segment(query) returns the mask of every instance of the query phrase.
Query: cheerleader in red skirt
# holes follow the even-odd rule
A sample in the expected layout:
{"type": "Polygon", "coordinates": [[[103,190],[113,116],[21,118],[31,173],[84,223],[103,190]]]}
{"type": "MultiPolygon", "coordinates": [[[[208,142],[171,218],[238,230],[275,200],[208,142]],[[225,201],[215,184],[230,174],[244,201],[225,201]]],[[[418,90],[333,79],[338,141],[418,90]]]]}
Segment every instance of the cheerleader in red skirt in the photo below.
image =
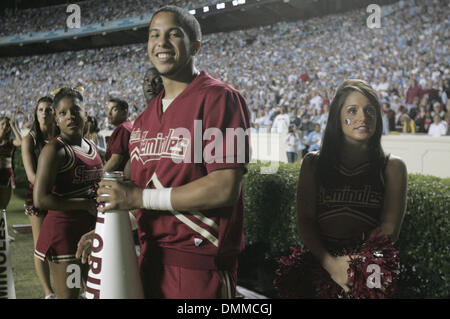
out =
{"type": "Polygon", "coordinates": [[[324,284],[320,287],[313,287],[320,297],[379,298],[392,297],[394,290],[391,286],[396,284],[394,278],[398,269],[398,255],[392,245],[398,238],[406,208],[407,172],[404,162],[398,157],[384,154],[381,144],[382,124],[380,104],[375,90],[363,80],[347,80],[340,85],[330,106],[329,118],[319,153],[309,153],[304,159],[300,171],[297,202],[300,235],[306,247],[312,254],[311,258],[307,255],[300,261],[314,260],[325,273],[322,279],[326,277],[338,288],[342,288],[342,293],[332,294],[333,285],[324,284]],[[382,282],[374,285],[359,280],[373,271],[383,268],[380,274],[382,282]],[[371,251],[372,246],[377,248],[371,251]]]}
{"type": "Polygon", "coordinates": [[[83,105],[83,98],[79,91],[68,88],[62,88],[55,96],[53,104],[55,111],[55,118],[61,134],[49,142],[43,149],[39,158],[33,193],[33,199],[35,207],[41,210],[49,210],[44,220],[35,249],[35,256],[40,259],[49,261],[55,288],[56,298],[78,298],[81,285],[80,278],[68,281],[68,277],[77,269],[81,271],[85,281],[88,269],[75,256],[78,241],[81,235],[95,228],[96,213],[95,192],[103,173],[102,161],[93,143],[83,138],[83,132],[86,116],[83,105]]]}
{"type": "Polygon", "coordinates": [[[13,160],[15,149],[21,146],[21,136],[15,124],[14,117],[12,121],[7,116],[2,116],[0,119],[0,209],[6,209],[11,198],[12,191],[15,187],[13,165],[13,160]],[[14,132],[15,138],[11,140],[11,132],[14,132]]]}
{"type": "MultiPolygon", "coordinates": [[[[37,209],[33,203],[33,186],[35,182],[37,164],[40,152],[45,145],[56,136],[59,131],[55,122],[55,116],[53,108],[53,98],[49,96],[45,96],[40,98],[37,103],[34,114],[34,120],[29,134],[22,139],[22,160],[29,184],[28,190],[25,197],[25,214],[28,215],[32,228],[33,239],[35,248],[42,224],[47,211],[37,209]]],[[[35,269],[45,293],[45,299],[53,299],[55,296],[50,284],[50,272],[48,262],[34,257],[34,263],[35,269]]]]}

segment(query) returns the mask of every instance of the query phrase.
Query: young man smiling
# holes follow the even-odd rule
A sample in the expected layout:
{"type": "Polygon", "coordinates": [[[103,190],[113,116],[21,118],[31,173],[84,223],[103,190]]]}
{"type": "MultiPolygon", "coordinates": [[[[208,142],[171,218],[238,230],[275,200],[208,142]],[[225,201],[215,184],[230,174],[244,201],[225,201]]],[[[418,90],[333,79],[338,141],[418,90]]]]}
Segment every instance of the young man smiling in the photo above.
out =
{"type": "Polygon", "coordinates": [[[132,183],[123,183],[104,181],[100,184],[99,195],[105,194],[110,195],[97,200],[109,204],[109,209],[139,209],[138,221],[141,246],[140,267],[146,298],[234,298],[237,276],[237,257],[244,247],[242,175],[246,173],[249,159],[249,138],[247,134],[243,147],[239,147],[235,136],[226,136],[226,128],[247,130],[249,126],[249,112],[244,98],[233,88],[213,78],[205,71],[199,72],[194,65],[194,58],[200,49],[201,33],[199,22],[185,10],[172,6],[160,8],[153,16],[149,28],[148,55],[163,80],[164,90],[151,101],[147,108],[135,121],[130,139],[130,175],[132,183]],[[200,163],[194,162],[194,154],[199,151],[194,140],[198,123],[201,123],[201,134],[209,129],[222,132],[223,140],[218,134],[200,144],[202,156],[213,145],[215,151],[209,155],[204,155],[200,163]],[[179,127],[190,134],[179,137],[176,133],[179,127]],[[245,153],[245,161],[238,160],[245,153]],[[183,161],[174,161],[181,157],[183,161]]]}

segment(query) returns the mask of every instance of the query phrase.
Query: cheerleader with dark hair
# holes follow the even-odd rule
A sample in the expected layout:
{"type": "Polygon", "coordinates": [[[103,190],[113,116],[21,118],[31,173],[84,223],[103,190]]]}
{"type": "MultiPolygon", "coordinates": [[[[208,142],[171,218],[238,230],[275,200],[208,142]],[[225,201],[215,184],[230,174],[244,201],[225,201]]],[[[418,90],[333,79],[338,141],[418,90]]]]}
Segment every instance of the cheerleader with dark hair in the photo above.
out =
{"type": "Polygon", "coordinates": [[[53,139],[43,148],[39,158],[33,194],[34,205],[41,210],[49,210],[44,220],[35,249],[35,256],[40,259],[49,261],[54,283],[56,298],[79,298],[81,282],[76,285],[68,285],[67,280],[74,270],[68,265],[79,265],[83,279],[86,279],[88,268],[79,261],[75,256],[78,241],[81,235],[95,228],[97,208],[96,210],[95,193],[97,186],[103,175],[103,167],[101,159],[94,144],[83,137],[83,130],[86,118],[82,95],[76,90],[68,88],[62,88],[55,96],[53,103],[56,121],[60,130],[60,135],[53,139]]]}
{"type": "Polygon", "coordinates": [[[22,138],[15,124],[15,117],[11,118],[2,115],[0,118],[0,209],[6,210],[12,195],[12,191],[15,187],[14,173],[13,168],[13,160],[15,149],[21,146],[22,138]],[[15,137],[12,140],[11,133],[13,131],[15,137]]]}
{"type": "MultiPolygon", "coordinates": [[[[55,122],[55,116],[52,104],[54,100],[49,96],[45,96],[40,98],[37,102],[34,113],[34,120],[32,126],[28,135],[23,138],[22,143],[22,159],[27,178],[29,182],[29,187],[25,197],[25,212],[29,217],[32,228],[34,247],[35,248],[42,224],[47,211],[37,209],[33,203],[33,186],[35,182],[37,165],[40,153],[44,146],[58,134],[59,130],[55,122]]],[[[37,258],[34,258],[35,269],[45,293],[45,299],[54,299],[55,296],[51,287],[49,266],[47,261],[43,261],[37,258]]]]}
{"type": "MultiPolygon", "coordinates": [[[[363,80],[347,80],[340,85],[330,106],[329,117],[319,153],[307,153],[302,164],[299,179],[297,202],[299,232],[305,246],[310,252],[304,253],[294,252],[289,262],[297,258],[299,263],[309,264],[311,269],[301,268],[310,278],[299,278],[306,290],[314,291],[312,297],[389,298],[394,295],[399,266],[398,253],[392,245],[398,238],[406,208],[407,172],[404,162],[398,157],[385,154],[381,146],[382,122],[380,102],[374,89],[363,80]],[[366,280],[373,270],[379,272],[375,274],[381,282],[366,285],[366,280]],[[306,287],[308,279],[317,280],[310,287],[306,287]],[[318,265],[313,272],[314,265],[318,265]]],[[[281,295],[294,297],[295,292],[287,293],[284,278],[289,267],[282,266],[288,259],[283,259],[275,283],[281,295]]],[[[298,297],[309,297],[299,292],[298,297]]]]}

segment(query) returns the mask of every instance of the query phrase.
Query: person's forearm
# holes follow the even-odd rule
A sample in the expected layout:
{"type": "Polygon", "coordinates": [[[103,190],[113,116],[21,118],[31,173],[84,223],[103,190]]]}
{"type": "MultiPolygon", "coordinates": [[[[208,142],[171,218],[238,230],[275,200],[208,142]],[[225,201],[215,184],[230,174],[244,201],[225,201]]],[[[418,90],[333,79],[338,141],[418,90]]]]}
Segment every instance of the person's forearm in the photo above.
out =
{"type": "Polygon", "coordinates": [[[36,176],[35,172],[26,172],[27,178],[30,184],[34,185],[36,176]]]}
{"type": "Polygon", "coordinates": [[[103,168],[105,172],[110,172],[118,170],[119,167],[122,161],[123,156],[115,156],[115,153],[105,164],[103,168]]]}
{"type": "Polygon", "coordinates": [[[15,124],[13,123],[12,122],[11,127],[16,139],[20,141],[22,140],[22,136],[18,130],[15,124]]]}
{"type": "Polygon", "coordinates": [[[313,220],[306,218],[299,218],[299,232],[303,242],[309,249],[318,260],[323,267],[327,269],[330,261],[333,257],[323,245],[320,239],[319,234],[317,223],[313,220]]]}
{"type": "Polygon", "coordinates": [[[124,180],[130,180],[131,178],[131,160],[128,160],[126,164],[123,172],[124,174],[124,180]]]}
{"type": "Polygon", "coordinates": [[[55,195],[49,194],[42,196],[33,196],[33,199],[35,207],[42,210],[59,210],[63,211],[82,210],[87,210],[87,203],[92,200],[81,198],[71,198],[69,199],[65,198],[61,198],[55,195]]]}
{"type": "Polygon", "coordinates": [[[171,200],[172,206],[175,210],[184,211],[194,211],[205,210],[223,207],[233,206],[238,199],[240,194],[240,182],[238,186],[231,183],[218,183],[210,180],[208,175],[197,180],[182,186],[174,188],[172,191],[171,200]]]}

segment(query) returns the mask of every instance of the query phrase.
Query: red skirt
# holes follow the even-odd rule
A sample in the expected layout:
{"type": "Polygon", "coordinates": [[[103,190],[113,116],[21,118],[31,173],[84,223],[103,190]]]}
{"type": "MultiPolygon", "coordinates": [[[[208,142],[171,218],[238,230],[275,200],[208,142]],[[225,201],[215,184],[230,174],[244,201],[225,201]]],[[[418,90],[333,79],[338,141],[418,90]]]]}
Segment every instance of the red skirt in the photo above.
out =
{"type": "Polygon", "coordinates": [[[44,220],[41,228],[34,255],[41,260],[47,259],[53,263],[73,262],[77,260],[75,257],[77,246],[81,236],[95,228],[96,217],[85,211],[54,211],[50,210],[44,220]]]}

